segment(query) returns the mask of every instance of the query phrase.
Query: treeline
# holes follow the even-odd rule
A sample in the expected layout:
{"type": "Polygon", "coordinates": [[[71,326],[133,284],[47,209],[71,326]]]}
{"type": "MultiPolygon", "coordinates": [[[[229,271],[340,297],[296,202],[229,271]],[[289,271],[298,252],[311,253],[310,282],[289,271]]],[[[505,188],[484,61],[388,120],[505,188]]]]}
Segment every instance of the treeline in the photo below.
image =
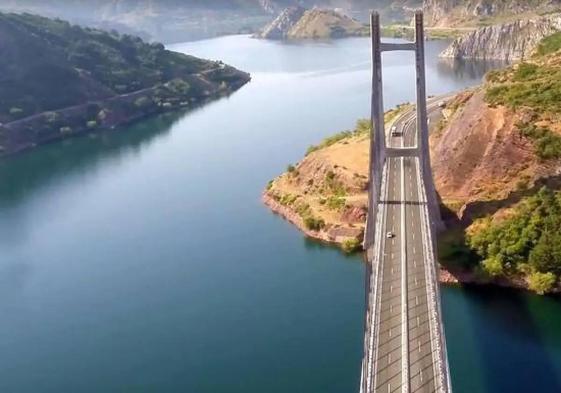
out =
{"type": "Polygon", "coordinates": [[[511,276],[523,276],[527,279],[530,289],[541,294],[551,291],[557,283],[561,273],[561,192],[552,190],[544,187],[536,194],[523,201],[508,218],[499,222],[494,222],[487,218],[481,229],[467,238],[467,243],[481,258],[480,267],[484,273],[492,277],[511,276]]]}

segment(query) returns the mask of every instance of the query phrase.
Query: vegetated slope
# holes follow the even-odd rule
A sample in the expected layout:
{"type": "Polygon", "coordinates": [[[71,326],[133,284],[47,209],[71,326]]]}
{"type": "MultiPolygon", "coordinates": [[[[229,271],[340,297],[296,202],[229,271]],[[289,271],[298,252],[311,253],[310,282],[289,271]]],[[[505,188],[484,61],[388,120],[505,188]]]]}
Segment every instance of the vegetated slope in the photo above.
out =
{"type": "Polygon", "coordinates": [[[255,35],[259,38],[272,39],[313,39],[340,38],[352,36],[363,36],[369,34],[369,29],[361,23],[350,17],[333,10],[314,8],[310,10],[306,10],[301,7],[291,7],[286,9],[272,22],[263,29],[260,34],[255,35]]]}
{"type": "Polygon", "coordinates": [[[561,30],[561,14],[552,14],[544,16],[520,20],[481,28],[454,40],[450,46],[441,53],[440,57],[459,58],[497,59],[507,61],[518,60],[530,56],[543,38],[561,30]]]}
{"type": "Polygon", "coordinates": [[[162,44],[147,44],[136,37],[74,26],[66,22],[27,14],[0,14],[0,122],[5,124],[0,131],[0,144],[5,152],[14,151],[45,140],[55,139],[63,134],[69,134],[88,125],[92,129],[102,125],[111,126],[148,114],[179,106],[190,106],[214,96],[238,89],[249,80],[249,75],[223,64],[204,60],[166,50],[162,44]]]}
{"type": "Polygon", "coordinates": [[[540,265],[536,258],[544,242],[554,247],[561,247],[553,235],[559,231],[557,210],[561,183],[561,60],[561,32],[542,40],[533,58],[504,70],[489,72],[484,86],[458,102],[448,122],[441,125],[441,131],[433,136],[433,162],[438,190],[448,208],[457,214],[461,227],[466,230],[464,237],[449,238],[442,256],[450,262],[473,268],[482,276],[494,279],[524,280],[536,292],[546,292],[557,286],[561,263],[561,258],[540,265]],[[482,259],[469,257],[473,251],[482,259]]]}

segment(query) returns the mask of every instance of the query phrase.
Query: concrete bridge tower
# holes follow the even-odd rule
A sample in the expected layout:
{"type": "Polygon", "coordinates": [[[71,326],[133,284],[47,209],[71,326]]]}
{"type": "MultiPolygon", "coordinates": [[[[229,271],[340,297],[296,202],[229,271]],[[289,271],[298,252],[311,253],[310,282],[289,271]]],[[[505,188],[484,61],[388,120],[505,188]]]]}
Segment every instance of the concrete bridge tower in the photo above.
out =
{"type": "Polygon", "coordinates": [[[379,14],[374,12],[371,16],[372,68],[371,119],[372,125],[370,152],[369,215],[368,213],[364,242],[364,249],[371,252],[376,230],[375,225],[380,200],[382,181],[382,172],[387,157],[396,157],[403,156],[407,157],[418,156],[421,163],[422,178],[425,185],[432,226],[433,234],[442,229],[443,225],[441,218],[439,204],[432,174],[430,155],[425,74],[425,41],[422,11],[416,11],[415,16],[415,43],[381,43],[379,14]],[[382,66],[381,53],[385,51],[414,51],[416,62],[416,101],[417,140],[416,147],[403,149],[387,147],[385,126],[384,119],[382,66]]]}

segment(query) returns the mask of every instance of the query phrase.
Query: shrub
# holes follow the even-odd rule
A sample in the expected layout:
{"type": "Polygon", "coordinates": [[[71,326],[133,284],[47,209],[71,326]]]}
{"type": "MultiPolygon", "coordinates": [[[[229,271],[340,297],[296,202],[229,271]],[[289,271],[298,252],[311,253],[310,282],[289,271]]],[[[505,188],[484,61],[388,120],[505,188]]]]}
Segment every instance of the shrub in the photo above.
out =
{"type": "Polygon", "coordinates": [[[325,227],[325,223],[323,219],[319,218],[316,218],[312,216],[308,216],[304,218],[304,224],[307,229],[315,231],[318,231],[325,227]]]}
{"type": "Polygon", "coordinates": [[[504,271],[504,267],[501,259],[498,255],[489,258],[483,261],[482,264],[484,271],[492,277],[497,277],[503,275],[504,271]]]}
{"type": "Polygon", "coordinates": [[[282,196],[280,200],[280,203],[285,206],[289,206],[293,205],[296,200],[298,199],[298,195],[288,194],[286,194],[282,196]]]}
{"type": "Polygon", "coordinates": [[[336,196],[329,196],[326,201],[326,205],[329,209],[334,210],[338,210],[342,209],[345,205],[347,199],[336,196]]]}
{"type": "Polygon", "coordinates": [[[533,124],[525,123],[518,123],[517,127],[522,135],[533,140],[535,152],[538,157],[543,160],[561,158],[561,136],[551,131],[547,128],[537,126],[533,124]]]}
{"type": "Polygon", "coordinates": [[[535,292],[540,295],[543,295],[551,291],[556,282],[556,278],[554,274],[550,272],[546,273],[534,272],[529,275],[528,279],[528,283],[529,289],[535,292]]]}
{"type": "Polygon", "coordinates": [[[349,254],[357,251],[361,249],[362,248],[362,244],[360,240],[356,239],[348,239],[344,241],[343,240],[342,246],[341,244],[342,249],[345,253],[349,253],[349,254]]]}

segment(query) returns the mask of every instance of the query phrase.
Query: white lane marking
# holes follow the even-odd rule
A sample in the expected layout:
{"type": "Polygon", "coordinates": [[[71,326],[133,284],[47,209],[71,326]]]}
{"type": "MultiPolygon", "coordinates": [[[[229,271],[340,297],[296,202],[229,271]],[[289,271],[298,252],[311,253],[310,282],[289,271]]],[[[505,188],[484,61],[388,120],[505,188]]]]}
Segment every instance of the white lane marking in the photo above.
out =
{"type": "Polygon", "coordinates": [[[420,354],[421,350],[421,343],[418,339],[418,351],[420,354]]]}
{"type": "MultiPolygon", "coordinates": [[[[409,393],[409,354],[408,307],[407,300],[408,296],[407,279],[407,252],[406,247],[405,220],[406,216],[405,201],[405,160],[402,156],[400,160],[401,174],[401,193],[400,197],[401,203],[401,254],[401,261],[402,265],[401,272],[402,277],[401,282],[402,322],[402,328],[401,332],[402,342],[402,393],[409,393]]],[[[403,146],[403,139],[402,141],[402,148],[403,146]]]]}
{"type": "Polygon", "coordinates": [[[392,337],[392,328],[389,328],[389,337],[392,337]]]}

